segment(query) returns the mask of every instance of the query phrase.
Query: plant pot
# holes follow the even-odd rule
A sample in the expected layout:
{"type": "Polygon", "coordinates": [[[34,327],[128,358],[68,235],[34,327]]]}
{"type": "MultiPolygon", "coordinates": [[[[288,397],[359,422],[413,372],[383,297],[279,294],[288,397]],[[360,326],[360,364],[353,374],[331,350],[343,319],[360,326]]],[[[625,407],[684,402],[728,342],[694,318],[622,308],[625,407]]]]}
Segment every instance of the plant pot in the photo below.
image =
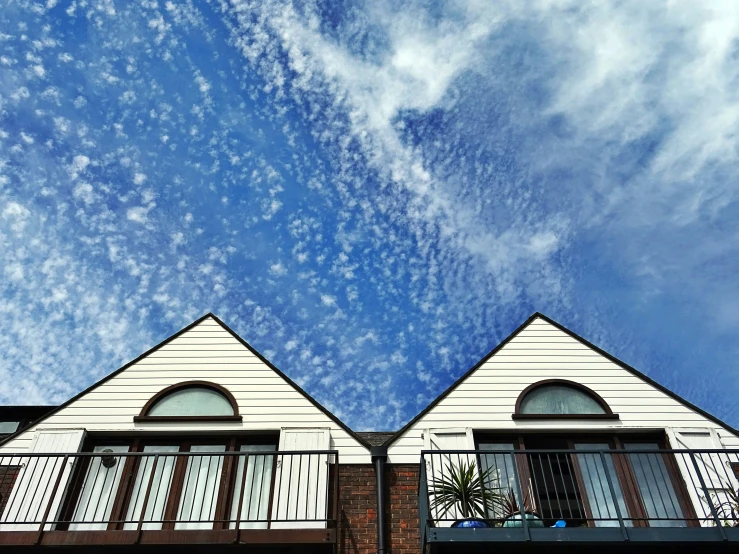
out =
{"type": "MultiPolygon", "coordinates": [[[[520,512],[516,512],[504,520],[501,527],[523,528],[523,520],[520,512]]],[[[543,528],[544,524],[538,515],[532,512],[526,512],[525,516],[529,527],[543,528]]]]}
{"type": "Polygon", "coordinates": [[[456,520],[451,526],[453,528],[488,528],[492,526],[486,521],[482,519],[476,518],[469,518],[465,519],[456,520]]]}

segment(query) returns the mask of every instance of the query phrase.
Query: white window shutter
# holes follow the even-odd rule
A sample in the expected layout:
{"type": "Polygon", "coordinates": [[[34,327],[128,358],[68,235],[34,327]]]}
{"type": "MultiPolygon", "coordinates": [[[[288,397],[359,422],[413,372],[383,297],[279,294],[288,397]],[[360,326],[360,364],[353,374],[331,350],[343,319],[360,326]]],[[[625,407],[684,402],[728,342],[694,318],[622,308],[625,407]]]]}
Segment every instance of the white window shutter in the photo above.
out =
{"type": "MultiPolygon", "coordinates": [[[[65,464],[63,456],[56,457],[15,458],[20,461],[21,468],[3,514],[0,519],[0,531],[34,531],[38,530],[47,508],[51,502],[47,520],[53,521],[57,519],[69,480],[76,461],[76,457],[69,457],[65,464]],[[57,478],[59,483],[53,498],[51,496],[57,478]]],[[[42,454],[55,453],[62,454],[79,452],[85,435],[85,429],[69,429],[67,430],[40,430],[35,433],[30,450],[34,453],[42,454]]],[[[53,524],[46,524],[45,530],[53,529],[53,524]]],[[[8,464],[7,457],[2,463],[8,464]]]]}
{"type": "MultiPolygon", "coordinates": [[[[686,484],[691,501],[699,518],[708,518],[701,525],[712,526],[710,504],[719,505],[726,500],[728,490],[736,491],[739,485],[732,469],[728,464],[728,457],[717,453],[708,453],[692,452],[695,463],[688,452],[675,453],[675,458],[683,479],[686,484]],[[696,469],[696,464],[705,484],[707,491],[702,490],[696,469]]],[[[666,428],[671,448],[678,450],[715,450],[724,448],[714,429],[708,428],[666,428]]]]}
{"type": "MultiPolygon", "coordinates": [[[[474,440],[471,428],[455,428],[451,429],[428,429],[424,431],[425,450],[448,450],[457,451],[474,450],[474,440]]],[[[471,454],[456,453],[452,454],[426,454],[426,471],[429,493],[433,493],[433,482],[447,475],[449,467],[458,467],[461,463],[468,464],[475,462],[475,456],[471,454]]],[[[457,508],[454,508],[443,514],[437,509],[432,511],[431,517],[447,521],[437,521],[437,527],[449,527],[455,519],[462,517],[457,508]]],[[[433,494],[429,494],[430,499],[433,499],[433,494]]]]}
{"type": "Polygon", "coordinates": [[[313,429],[281,429],[275,476],[272,513],[272,520],[282,520],[271,523],[272,528],[325,528],[327,514],[329,454],[281,454],[281,452],[308,451],[325,451],[330,449],[330,429],[315,428],[313,429]]]}

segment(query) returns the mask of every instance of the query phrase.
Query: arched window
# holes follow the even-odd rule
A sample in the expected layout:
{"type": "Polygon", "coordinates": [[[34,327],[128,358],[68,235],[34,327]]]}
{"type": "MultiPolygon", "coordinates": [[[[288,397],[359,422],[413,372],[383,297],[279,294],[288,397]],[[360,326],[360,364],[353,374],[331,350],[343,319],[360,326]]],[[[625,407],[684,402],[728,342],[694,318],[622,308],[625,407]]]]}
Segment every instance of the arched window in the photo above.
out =
{"type": "Polygon", "coordinates": [[[229,391],[222,387],[213,383],[202,381],[190,381],[176,384],[166,388],[158,393],[147,402],[139,416],[134,417],[134,421],[241,421],[236,401],[229,391]]]}
{"type": "Polygon", "coordinates": [[[513,416],[514,419],[540,419],[544,418],[565,419],[618,419],[618,415],[613,413],[611,409],[599,395],[585,386],[569,381],[556,379],[541,381],[527,387],[518,398],[513,416]]]}

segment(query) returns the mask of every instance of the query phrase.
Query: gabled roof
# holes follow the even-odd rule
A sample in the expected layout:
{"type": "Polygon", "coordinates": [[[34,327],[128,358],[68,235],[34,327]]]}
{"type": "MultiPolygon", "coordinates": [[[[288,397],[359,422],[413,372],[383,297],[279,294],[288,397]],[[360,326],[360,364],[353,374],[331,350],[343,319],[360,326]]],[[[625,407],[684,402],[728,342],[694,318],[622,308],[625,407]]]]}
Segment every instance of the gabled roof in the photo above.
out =
{"type": "Polygon", "coordinates": [[[735,429],[726,423],[661,385],[644,374],[548,317],[536,311],[523,323],[476,364],[466,372],[423,410],[385,442],[383,446],[388,447],[398,439],[410,428],[429,412],[455,389],[537,318],[543,320],[607,359],[660,391],[735,435],[739,436],[739,430],[735,429]]]}
{"type": "Polygon", "coordinates": [[[288,377],[215,315],[209,312],[118,369],[95,383],[49,412],[26,427],[6,437],[0,442],[0,446],[12,440],[30,426],[40,423],[119,374],[159,349],[209,318],[211,318],[229,333],[261,361],[278,375],[341,428],[366,448],[371,448],[371,444],[353,431],[288,377]]]}

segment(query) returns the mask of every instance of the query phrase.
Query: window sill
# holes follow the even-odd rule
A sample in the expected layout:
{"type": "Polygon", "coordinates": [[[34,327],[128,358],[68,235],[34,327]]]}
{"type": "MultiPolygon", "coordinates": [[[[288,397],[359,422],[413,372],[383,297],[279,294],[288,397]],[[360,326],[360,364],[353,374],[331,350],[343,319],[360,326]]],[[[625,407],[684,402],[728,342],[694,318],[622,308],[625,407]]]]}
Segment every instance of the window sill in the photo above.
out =
{"type": "Polygon", "coordinates": [[[512,419],[515,420],[618,420],[620,419],[618,414],[512,414],[512,419]]]}
{"type": "Polygon", "coordinates": [[[242,422],[242,416],[134,416],[133,421],[136,423],[179,422],[195,423],[198,422],[208,423],[219,422],[242,422]]]}

